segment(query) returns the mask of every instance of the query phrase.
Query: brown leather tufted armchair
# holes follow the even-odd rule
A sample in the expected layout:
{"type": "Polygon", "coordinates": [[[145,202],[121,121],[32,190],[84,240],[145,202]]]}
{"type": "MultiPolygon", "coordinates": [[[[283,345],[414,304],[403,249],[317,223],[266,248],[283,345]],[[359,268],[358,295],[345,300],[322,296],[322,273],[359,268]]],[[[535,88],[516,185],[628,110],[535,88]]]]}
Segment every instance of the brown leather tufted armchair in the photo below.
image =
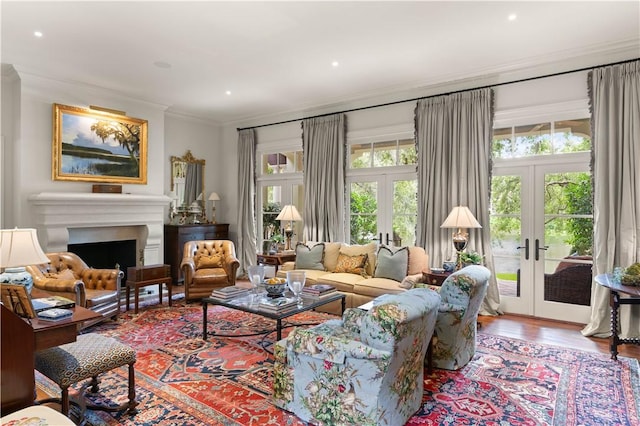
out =
{"type": "MultiPolygon", "coordinates": [[[[78,305],[102,314],[103,318],[116,318],[120,310],[120,299],[119,295],[120,283],[124,273],[117,269],[101,269],[91,268],[76,254],[69,252],[58,252],[54,253],[45,253],[52,263],[48,264],[27,266],[27,271],[33,276],[34,286],[52,294],[63,296],[72,299],[78,305]]],[[[83,322],[83,328],[90,326],[100,321],[83,322]]]]}
{"type": "Polygon", "coordinates": [[[235,251],[235,247],[232,241],[226,240],[201,240],[185,242],[181,267],[184,276],[185,294],[186,299],[197,299],[210,296],[213,289],[222,287],[235,285],[237,271],[239,264],[235,251]]]}

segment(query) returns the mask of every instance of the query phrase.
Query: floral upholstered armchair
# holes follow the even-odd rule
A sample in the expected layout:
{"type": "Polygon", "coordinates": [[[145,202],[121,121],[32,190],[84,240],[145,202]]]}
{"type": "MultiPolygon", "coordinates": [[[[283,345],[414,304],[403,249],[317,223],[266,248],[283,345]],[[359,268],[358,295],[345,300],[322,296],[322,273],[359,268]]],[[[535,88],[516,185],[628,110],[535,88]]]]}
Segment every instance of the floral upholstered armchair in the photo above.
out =
{"type": "Polygon", "coordinates": [[[479,311],[487,290],[490,271],[482,265],[470,265],[448,276],[443,283],[439,292],[441,299],[432,345],[432,362],[435,367],[450,370],[456,370],[467,364],[475,354],[476,346],[477,320],[479,311]]]}
{"type": "Polygon", "coordinates": [[[311,328],[297,328],[286,338],[276,343],[274,350],[275,361],[274,370],[273,400],[276,405],[295,414],[305,421],[323,425],[402,425],[420,408],[423,391],[424,358],[434,327],[440,298],[432,289],[420,288],[393,295],[385,295],[375,298],[370,312],[353,307],[346,310],[341,320],[335,319],[311,328]]]}

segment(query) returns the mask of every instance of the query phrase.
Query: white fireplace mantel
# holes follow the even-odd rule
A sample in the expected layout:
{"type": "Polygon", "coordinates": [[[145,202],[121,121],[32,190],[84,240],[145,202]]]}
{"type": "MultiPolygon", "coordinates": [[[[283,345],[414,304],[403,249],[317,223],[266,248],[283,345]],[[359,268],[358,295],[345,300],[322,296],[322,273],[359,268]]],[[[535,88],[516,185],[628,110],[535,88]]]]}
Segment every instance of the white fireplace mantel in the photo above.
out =
{"type": "Polygon", "coordinates": [[[137,239],[137,249],[143,251],[144,264],[162,263],[162,241],[165,210],[172,199],[164,195],[118,194],[83,193],[61,193],[51,192],[30,195],[29,199],[35,219],[40,243],[45,252],[66,251],[68,244],[126,239],[137,239]]]}

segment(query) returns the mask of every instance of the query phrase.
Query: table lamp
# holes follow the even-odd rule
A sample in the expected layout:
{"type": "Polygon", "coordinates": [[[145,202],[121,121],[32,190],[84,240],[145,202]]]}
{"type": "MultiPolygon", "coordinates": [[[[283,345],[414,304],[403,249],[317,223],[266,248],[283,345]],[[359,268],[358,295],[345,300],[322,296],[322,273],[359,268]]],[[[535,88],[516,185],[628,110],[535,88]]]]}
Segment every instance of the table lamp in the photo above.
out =
{"type": "Polygon", "coordinates": [[[457,260],[458,270],[461,265],[460,259],[460,255],[465,249],[468,243],[468,234],[465,230],[469,228],[482,228],[482,227],[471,212],[467,206],[455,206],[452,210],[443,223],[442,223],[441,228],[457,228],[457,231],[453,233],[452,237],[453,243],[457,253],[457,260]]]}
{"type": "Polygon", "coordinates": [[[302,218],[294,205],[285,205],[281,211],[276,218],[276,220],[283,221],[288,221],[287,226],[284,231],[286,239],[285,250],[292,250],[291,245],[291,239],[293,235],[293,228],[292,221],[302,221],[302,218]]]}
{"type": "Polygon", "coordinates": [[[215,206],[215,202],[220,200],[219,196],[216,192],[212,192],[209,197],[208,200],[212,201],[212,212],[211,221],[210,223],[214,224],[218,223],[216,222],[215,211],[216,207],[215,206]]]}
{"type": "Polygon", "coordinates": [[[30,274],[25,270],[24,266],[38,264],[49,263],[50,261],[40,247],[35,229],[16,229],[6,229],[0,230],[0,267],[4,268],[4,272],[0,275],[0,282],[24,285],[29,293],[33,285],[33,280],[30,274]]]}

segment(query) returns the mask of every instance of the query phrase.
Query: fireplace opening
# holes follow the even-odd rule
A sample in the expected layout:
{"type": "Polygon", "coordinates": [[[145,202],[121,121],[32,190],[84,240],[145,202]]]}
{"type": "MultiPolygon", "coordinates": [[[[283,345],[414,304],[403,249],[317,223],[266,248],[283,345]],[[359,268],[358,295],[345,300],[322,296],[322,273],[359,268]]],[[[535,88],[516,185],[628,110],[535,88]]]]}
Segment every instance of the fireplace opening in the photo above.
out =
{"type": "Polygon", "coordinates": [[[120,269],[125,274],[121,281],[121,288],[125,288],[127,277],[127,269],[132,266],[136,266],[136,240],[123,240],[121,241],[91,242],[92,243],[68,244],[68,251],[75,253],[90,267],[112,269],[118,264],[120,269]]]}

